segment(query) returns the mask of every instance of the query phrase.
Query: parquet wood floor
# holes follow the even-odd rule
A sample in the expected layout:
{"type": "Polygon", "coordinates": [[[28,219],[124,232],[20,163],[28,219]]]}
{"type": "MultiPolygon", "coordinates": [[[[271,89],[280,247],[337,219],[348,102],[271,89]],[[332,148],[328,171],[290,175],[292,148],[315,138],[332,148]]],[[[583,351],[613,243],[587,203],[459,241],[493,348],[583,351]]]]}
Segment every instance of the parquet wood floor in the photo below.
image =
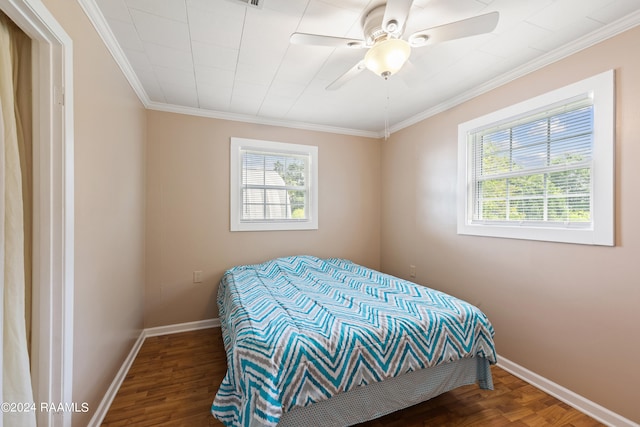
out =
{"type": "MultiPolygon", "coordinates": [[[[176,334],[147,338],[140,350],[101,426],[109,427],[130,426],[159,426],[220,427],[224,425],[211,416],[210,407],[217,389],[226,371],[226,359],[219,327],[176,334]]],[[[433,399],[375,420],[358,425],[358,427],[494,426],[535,427],[549,426],[588,427],[603,426],[596,421],[501,369],[493,365],[494,391],[482,390],[475,385],[466,386],[448,392],[433,399]]]]}

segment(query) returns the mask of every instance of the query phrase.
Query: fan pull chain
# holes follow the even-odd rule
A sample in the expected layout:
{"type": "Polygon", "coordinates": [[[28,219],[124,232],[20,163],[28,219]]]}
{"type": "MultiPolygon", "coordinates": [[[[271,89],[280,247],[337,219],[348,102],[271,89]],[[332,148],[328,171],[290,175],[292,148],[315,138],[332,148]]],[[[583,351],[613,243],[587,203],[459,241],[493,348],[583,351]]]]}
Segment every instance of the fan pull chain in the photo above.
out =
{"type": "Polygon", "coordinates": [[[388,78],[385,78],[386,92],[386,104],[385,108],[384,127],[384,136],[385,142],[390,136],[389,124],[390,104],[390,92],[389,88],[390,84],[389,83],[388,78]]]}

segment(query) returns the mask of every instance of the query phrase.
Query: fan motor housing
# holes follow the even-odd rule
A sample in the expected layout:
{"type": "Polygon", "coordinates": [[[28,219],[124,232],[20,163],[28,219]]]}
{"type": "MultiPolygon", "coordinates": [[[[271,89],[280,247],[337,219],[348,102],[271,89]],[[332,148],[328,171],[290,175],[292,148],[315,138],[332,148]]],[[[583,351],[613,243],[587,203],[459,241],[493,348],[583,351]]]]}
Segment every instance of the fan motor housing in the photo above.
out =
{"type": "Polygon", "coordinates": [[[386,37],[387,33],[383,30],[382,26],[386,5],[384,4],[373,9],[364,17],[362,25],[366,43],[369,46],[373,45],[376,40],[382,37],[386,37]]]}

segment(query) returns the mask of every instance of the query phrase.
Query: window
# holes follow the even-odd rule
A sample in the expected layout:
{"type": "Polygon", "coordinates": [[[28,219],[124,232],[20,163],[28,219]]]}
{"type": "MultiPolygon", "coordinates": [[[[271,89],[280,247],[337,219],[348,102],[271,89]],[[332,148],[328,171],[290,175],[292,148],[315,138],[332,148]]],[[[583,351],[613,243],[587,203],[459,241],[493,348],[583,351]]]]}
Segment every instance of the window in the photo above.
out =
{"type": "Polygon", "coordinates": [[[459,125],[458,165],[458,233],[476,235],[589,244],[613,245],[614,231],[614,93],[613,70],[459,125]]]}
{"type": "Polygon", "coordinates": [[[238,138],[231,138],[231,160],[230,171],[231,193],[231,231],[286,230],[318,229],[317,165],[318,147],[312,146],[238,138]]]}

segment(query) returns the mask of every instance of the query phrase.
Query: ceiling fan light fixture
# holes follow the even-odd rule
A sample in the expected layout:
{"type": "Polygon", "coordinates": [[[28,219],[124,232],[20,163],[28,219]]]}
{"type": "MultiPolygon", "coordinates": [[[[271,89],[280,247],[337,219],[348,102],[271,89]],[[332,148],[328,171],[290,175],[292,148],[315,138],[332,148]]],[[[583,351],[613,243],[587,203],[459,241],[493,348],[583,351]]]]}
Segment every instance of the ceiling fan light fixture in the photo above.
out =
{"type": "Polygon", "coordinates": [[[398,72],[407,61],[411,52],[410,44],[403,40],[391,38],[375,43],[368,51],[364,59],[364,63],[367,68],[376,74],[386,78],[398,72]]]}

